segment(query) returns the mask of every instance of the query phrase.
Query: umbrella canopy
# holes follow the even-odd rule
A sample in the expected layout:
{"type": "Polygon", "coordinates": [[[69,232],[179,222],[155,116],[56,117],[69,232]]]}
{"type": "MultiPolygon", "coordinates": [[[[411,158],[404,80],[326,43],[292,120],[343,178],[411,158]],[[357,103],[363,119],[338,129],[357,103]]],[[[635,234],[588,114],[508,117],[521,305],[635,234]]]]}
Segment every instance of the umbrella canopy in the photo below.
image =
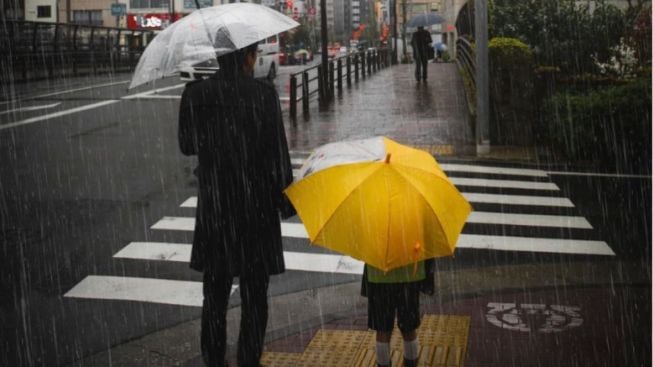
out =
{"type": "Polygon", "coordinates": [[[299,25],[296,21],[268,7],[251,3],[231,3],[197,10],[169,26],[157,35],[147,47],[138,62],[129,88],[133,88],[144,83],[177,73],[181,68],[214,59],[218,56],[240,49],[271,36],[291,29],[299,25]]]}
{"type": "Polygon", "coordinates": [[[428,13],[421,13],[414,16],[407,22],[406,26],[411,28],[420,27],[427,27],[432,25],[444,23],[445,19],[437,13],[430,12],[428,13]]]}
{"type": "Polygon", "coordinates": [[[440,168],[433,156],[426,152],[405,146],[383,137],[329,144],[314,150],[298,174],[302,178],[287,188],[285,192],[297,211],[307,230],[310,240],[314,243],[358,259],[385,271],[426,259],[452,255],[459,235],[472,208],[440,168]]]}

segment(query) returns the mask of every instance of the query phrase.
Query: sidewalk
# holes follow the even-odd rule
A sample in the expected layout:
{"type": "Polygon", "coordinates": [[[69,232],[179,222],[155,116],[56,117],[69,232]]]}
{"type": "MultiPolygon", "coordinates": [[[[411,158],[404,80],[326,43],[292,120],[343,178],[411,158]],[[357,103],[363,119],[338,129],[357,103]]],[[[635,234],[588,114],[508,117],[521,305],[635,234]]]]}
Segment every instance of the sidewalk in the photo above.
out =
{"type": "MultiPolygon", "coordinates": [[[[579,260],[575,262],[558,262],[455,268],[451,259],[438,260],[435,295],[421,297],[423,318],[420,334],[423,358],[420,365],[449,366],[613,366],[631,354],[623,348],[629,341],[647,337],[639,334],[637,325],[650,321],[650,280],[628,264],[616,261],[579,260]],[[623,320],[619,317],[637,306],[640,313],[623,320]]],[[[427,149],[437,156],[456,158],[474,158],[475,147],[464,96],[455,63],[447,64],[429,64],[429,83],[416,83],[413,78],[413,65],[399,65],[381,70],[347,89],[324,111],[312,102],[309,119],[303,119],[300,112],[295,123],[285,117],[287,133],[291,150],[309,151],[316,146],[333,141],[383,135],[402,143],[427,149]]],[[[360,282],[355,282],[271,297],[269,301],[270,311],[263,362],[265,366],[374,366],[372,333],[367,331],[367,300],[360,296],[360,282]]],[[[200,320],[193,320],[124,344],[85,359],[84,366],[201,366],[199,342],[200,320]]],[[[240,310],[236,306],[228,312],[228,354],[231,366],[235,366],[235,350],[239,328],[240,310]]],[[[400,338],[394,337],[392,343],[394,366],[402,366],[400,338]]]]}
{"type": "Polygon", "coordinates": [[[386,68],[370,75],[348,88],[344,85],[341,94],[336,91],[334,101],[324,110],[319,107],[317,101],[311,101],[309,116],[305,120],[299,110],[295,123],[285,115],[286,126],[290,149],[295,150],[308,150],[329,142],[375,136],[386,136],[401,143],[422,148],[435,154],[456,155],[474,155],[475,145],[467,110],[467,106],[460,76],[455,63],[430,63],[428,83],[416,82],[413,75],[413,65],[399,65],[386,68]]]}

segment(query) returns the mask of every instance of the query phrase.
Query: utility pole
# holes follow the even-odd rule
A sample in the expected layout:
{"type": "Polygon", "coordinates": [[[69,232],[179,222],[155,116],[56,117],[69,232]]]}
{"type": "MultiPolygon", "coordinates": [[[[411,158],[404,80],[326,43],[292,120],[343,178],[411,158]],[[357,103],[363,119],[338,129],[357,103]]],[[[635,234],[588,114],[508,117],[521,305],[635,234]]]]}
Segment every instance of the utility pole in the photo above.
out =
{"type": "Polygon", "coordinates": [[[322,94],[326,99],[330,94],[328,88],[329,63],[328,60],[328,48],[327,17],[326,0],[320,0],[321,33],[321,58],[322,72],[321,76],[322,94]]]}
{"type": "Polygon", "coordinates": [[[393,42],[392,48],[391,63],[395,66],[398,62],[397,47],[398,46],[397,41],[397,35],[398,37],[397,28],[397,21],[396,0],[389,0],[392,5],[390,10],[390,14],[392,26],[393,42]]]}
{"type": "Polygon", "coordinates": [[[403,59],[405,60],[407,59],[406,34],[406,28],[407,16],[406,12],[407,8],[407,0],[401,0],[402,2],[402,21],[403,19],[402,28],[402,39],[403,59]]]}
{"type": "Polygon", "coordinates": [[[476,126],[475,130],[476,134],[477,154],[487,154],[490,150],[489,121],[489,73],[488,48],[487,0],[475,0],[475,42],[476,48],[475,52],[476,64],[476,75],[475,79],[476,89],[476,126]]]}

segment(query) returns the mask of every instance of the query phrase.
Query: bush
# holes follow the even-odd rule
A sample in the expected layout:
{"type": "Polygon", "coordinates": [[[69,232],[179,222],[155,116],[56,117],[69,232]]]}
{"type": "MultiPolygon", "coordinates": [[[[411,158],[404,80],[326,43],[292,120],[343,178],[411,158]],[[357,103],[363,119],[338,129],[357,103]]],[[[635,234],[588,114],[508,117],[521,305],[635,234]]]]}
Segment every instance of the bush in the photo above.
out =
{"type": "Polygon", "coordinates": [[[532,144],[534,107],[533,68],[533,54],[529,47],[518,39],[510,38],[494,38],[489,41],[488,47],[489,51],[490,101],[490,138],[493,144],[502,145],[516,145],[523,146],[532,144]]]}
{"type": "Polygon", "coordinates": [[[545,107],[546,119],[548,126],[548,136],[554,147],[571,159],[599,162],[605,167],[610,166],[620,172],[650,172],[651,159],[651,86],[650,77],[641,78],[624,85],[608,87],[585,94],[559,93],[549,100],[545,107]]]}
{"type": "Polygon", "coordinates": [[[491,60],[499,65],[506,65],[504,66],[513,65],[530,64],[532,61],[533,54],[529,47],[526,44],[519,40],[514,38],[500,37],[495,37],[490,40],[488,44],[488,50],[491,60]]]}

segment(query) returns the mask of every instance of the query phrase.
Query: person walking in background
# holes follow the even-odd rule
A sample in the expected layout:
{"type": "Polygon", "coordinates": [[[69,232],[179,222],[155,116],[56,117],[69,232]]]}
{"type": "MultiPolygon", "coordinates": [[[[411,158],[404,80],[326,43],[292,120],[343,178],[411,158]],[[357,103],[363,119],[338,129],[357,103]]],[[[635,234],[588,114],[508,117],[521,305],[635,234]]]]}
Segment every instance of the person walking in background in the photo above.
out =
{"type": "Polygon", "coordinates": [[[429,51],[432,47],[432,39],[430,33],[423,28],[425,27],[417,27],[417,31],[412,34],[411,43],[413,50],[413,55],[415,62],[415,77],[418,82],[421,80],[426,81],[427,79],[427,75],[428,57],[429,51]]]}
{"type": "Polygon", "coordinates": [[[270,275],[285,272],[281,235],[279,211],[284,218],[294,215],[293,209],[283,194],[283,189],[292,182],[292,170],[277,92],[271,84],[252,78],[257,54],[257,44],[236,51],[217,58],[221,69],[208,79],[188,84],[183,92],[179,115],[179,146],[184,155],[198,155],[199,193],[190,267],[203,273],[203,290],[204,296],[201,326],[201,340],[202,358],[207,366],[226,366],[226,314],[234,276],[238,277],[241,300],[241,317],[237,356],[238,366],[260,366],[268,315],[267,293],[270,275]]]}
{"type": "Polygon", "coordinates": [[[419,352],[419,341],[417,337],[417,330],[420,325],[419,296],[420,291],[427,294],[434,294],[434,279],[435,263],[434,258],[385,272],[365,263],[361,293],[368,298],[368,327],[376,331],[376,346],[377,366],[382,367],[387,367],[391,366],[390,344],[395,317],[404,342],[404,367],[417,367],[419,352]]]}

